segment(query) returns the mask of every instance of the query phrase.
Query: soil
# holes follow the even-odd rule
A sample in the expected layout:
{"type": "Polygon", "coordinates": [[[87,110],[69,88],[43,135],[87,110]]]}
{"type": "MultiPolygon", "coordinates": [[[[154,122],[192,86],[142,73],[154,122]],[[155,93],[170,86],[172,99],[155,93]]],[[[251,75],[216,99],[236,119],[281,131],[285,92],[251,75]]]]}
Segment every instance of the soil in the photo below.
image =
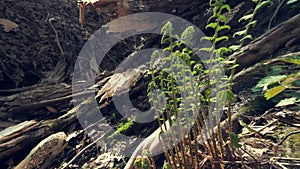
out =
{"type": "Polygon", "coordinates": [[[41,0],[33,1],[15,0],[17,1],[1,0],[0,13],[1,18],[9,20],[17,24],[19,28],[6,32],[3,25],[0,31],[1,58],[0,63],[0,89],[11,89],[11,88],[28,86],[39,83],[46,77],[46,73],[54,69],[57,63],[64,58],[68,65],[65,71],[66,75],[62,78],[60,82],[65,82],[70,83],[71,78],[72,68],[80,50],[91,34],[108,21],[105,15],[95,12],[89,12],[86,17],[86,23],[83,29],[78,21],[79,10],[75,0],[57,0],[45,1],[41,0]],[[61,45],[61,51],[58,44],[58,43],[61,45]]]}

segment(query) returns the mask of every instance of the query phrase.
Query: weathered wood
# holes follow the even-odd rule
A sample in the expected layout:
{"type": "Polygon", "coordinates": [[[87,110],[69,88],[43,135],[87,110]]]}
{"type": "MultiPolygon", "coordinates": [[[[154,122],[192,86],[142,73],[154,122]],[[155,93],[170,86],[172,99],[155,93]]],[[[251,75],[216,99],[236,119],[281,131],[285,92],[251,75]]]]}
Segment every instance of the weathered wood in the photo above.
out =
{"type": "Polygon", "coordinates": [[[17,124],[19,125],[9,127],[4,130],[0,132],[0,159],[4,157],[14,153],[14,152],[22,150],[22,147],[17,144],[23,141],[23,140],[27,138],[28,140],[28,137],[23,135],[23,133],[25,133],[35,127],[37,123],[35,120],[30,120],[32,121],[24,121],[23,123],[17,124]]]}
{"type": "MultiPolygon", "coordinates": [[[[297,41],[300,37],[300,14],[297,15],[282,23],[270,30],[253,41],[242,49],[243,53],[238,56],[238,58],[237,62],[240,66],[239,65],[238,70],[242,70],[242,69],[250,66],[262,60],[264,60],[268,59],[273,55],[280,49],[286,48],[290,48],[290,51],[292,46],[296,46],[297,41]]],[[[298,49],[299,51],[299,47],[298,45],[298,49]]]]}
{"type": "Polygon", "coordinates": [[[59,98],[66,96],[71,95],[71,85],[68,85],[64,83],[59,83],[61,84],[46,85],[38,86],[35,88],[31,90],[22,91],[22,92],[7,96],[0,96],[0,112],[6,112],[10,113],[14,112],[18,112],[30,109],[33,110],[33,109],[45,106],[50,106],[55,102],[50,102],[43,104],[37,104],[39,103],[48,100],[59,98]]]}
{"type": "MultiPolygon", "coordinates": [[[[25,121],[15,126],[13,126],[9,127],[4,130],[0,132],[0,142],[6,142],[4,141],[9,140],[22,134],[22,133],[27,131],[30,130],[33,125],[37,123],[35,120],[30,120],[32,121],[25,121]]],[[[0,146],[1,148],[1,144],[0,146]]]]}
{"type": "Polygon", "coordinates": [[[169,130],[170,129],[170,125],[169,121],[167,121],[162,125],[164,126],[160,127],[156,130],[149,136],[142,141],[137,147],[128,161],[125,166],[124,169],[132,169],[135,160],[138,156],[142,156],[145,150],[151,154],[158,154],[163,148],[160,141],[160,134],[169,130]]]}
{"type": "Polygon", "coordinates": [[[99,103],[102,103],[103,101],[113,97],[119,96],[125,93],[129,92],[129,91],[137,82],[140,78],[144,75],[145,71],[138,68],[133,68],[135,69],[129,69],[124,72],[118,73],[115,74],[111,76],[109,81],[102,87],[100,91],[97,92],[96,98],[99,98],[99,103]]]}
{"type": "MultiPolygon", "coordinates": [[[[235,74],[234,79],[233,89],[234,93],[237,93],[245,89],[248,89],[256,85],[260,79],[266,76],[269,71],[266,71],[270,69],[270,65],[276,65],[286,64],[280,60],[290,56],[299,56],[300,54],[300,52],[294,52],[285,55],[279,56],[277,55],[275,58],[257,63],[252,66],[241,71],[235,74]],[[251,79],[251,81],[248,80],[251,79]]],[[[260,56],[261,55],[257,56],[260,57],[260,56]]]]}
{"type": "Polygon", "coordinates": [[[70,126],[76,119],[76,111],[77,111],[90,103],[90,99],[86,99],[78,106],[72,109],[65,114],[55,119],[48,120],[39,122],[33,121],[24,122],[16,126],[11,126],[13,127],[7,129],[0,132],[3,137],[0,138],[0,159],[4,159],[21,150],[25,148],[31,147],[43,139],[50,135],[59,131],[67,126],[70,126]]]}
{"type": "Polygon", "coordinates": [[[61,152],[65,147],[67,145],[66,142],[67,135],[63,132],[60,132],[53,134],[48,137],[40,142],[37,146],[35,146],[23,161],[18,164],[15,168],[16,169],[22,169],[26,168],[27,169],[33,169],[38,168],[42,169],[47,167],[53,158],[61,152]]]}

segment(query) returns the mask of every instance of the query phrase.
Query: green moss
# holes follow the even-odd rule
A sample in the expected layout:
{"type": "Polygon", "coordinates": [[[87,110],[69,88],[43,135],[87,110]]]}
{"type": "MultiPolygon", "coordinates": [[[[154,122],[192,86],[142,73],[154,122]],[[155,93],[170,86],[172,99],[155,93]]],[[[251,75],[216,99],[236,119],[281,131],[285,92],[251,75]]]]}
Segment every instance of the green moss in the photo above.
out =
{"type": "Polygon", "coordinates": [[[134,119],[131,119],[125,122],[123,122],[118,125],[117,130],[109,137],[111,138],[120,133],[122,133],[126,134],[131,128],[134,124],[134,119]]]}

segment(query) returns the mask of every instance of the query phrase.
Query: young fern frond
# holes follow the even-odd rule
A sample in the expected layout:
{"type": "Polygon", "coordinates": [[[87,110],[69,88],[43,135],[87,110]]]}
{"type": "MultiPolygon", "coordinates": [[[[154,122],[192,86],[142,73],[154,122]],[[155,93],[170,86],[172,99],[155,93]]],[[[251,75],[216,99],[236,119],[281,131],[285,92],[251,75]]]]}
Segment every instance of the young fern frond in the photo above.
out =
{"type": "MultiPolygon", "coordinates": [[[[217,92],[217,95],[215,96],[207,96],[209,106],[211,104],[216,105],[216,118],[220,120],[221,109],[223,97],[222,90],[222,81],[223,77],[219,76],[222,68],[218,66],[221,61],[225,53],[231,52],[231,48],[223,47],[217,48],[217,44],[225,41],[229,40],[229,37],[224,35],[223,36],[219,36],[220,31],[229,30],[232,28],[227,24],[227,17],[223,14],[231,11],[231,7],[222,0],[211,0],[210,3],[211,7],[214,7],[214,12],[212,16],[208,19],[208,23],[206,28],[210,28],[214,30],[213,36],[209,37],[202,38],[202,40],[209,40],[212,44],[210,48],[203,48],[199,50],[210,52],[210,58],[209,62],[205,62],[208,64],[209,68],[206,72],[207,72],[209,78],[209,86],[215,85],[217,87],[214,89],[210,88],[208,95],[212,95],[213,90],[217,92]]],[[[217,153],[220,148],[221,154],[221,158],[225,157],[223,146],[223,140],[221,132],[220,124],[218,121],[217,125],[218,129],[218,135],[217,139],[212,132],[209,132],[210,137],[212,137],[213,143],[210,148],[213,152],[212,153],[214,160],[219,160],[219,156],[215,154],[217,153]],[[215,142],[219,143],[218,149],[215,142]]],[[[207,130],[211,130],[213,127],[212,115],[209,115],[209,121],[207,126],[207,130]]],[[[215,166],[216,168],[221,167],[219,166],[215,166]]],[[[208,112],[211,114],[214,112],[208,112]]]]}
{"type": "MultiPolygon", "coordinates": [[[[228,150],[228,146],[224,143],[220,123],[217,123],[218,132],[216,137],[213,131],[215,118],[220,119],[222,109],[224,105],[228,106],[228,118],[229,134],[228,136],[232,143],[238,143],[238,141],[232,137],[231,120],[231,108],[230,104],[235,101],[235,97],[232,92],[233,76],[235,71],[238,54],[242,52],[242,48],[247,40],[252,40],[252,36],[249,33],[249,29],[255,26],[257,22],[254,18],[258,10],[267,5],[270,5],[270,0],[252,0],[258,4],[252,13],[244,16],[237,22],[247,22],[245,29],[237,32],[233,36],[233,38],[240,37],[240,44],[227,47],[217,47],[223,42],[228,41],[231,37],[224,35],[220,35],[222,31],[230,30],[231,28],[227,23],[228,19],[224,13],[232,11],[230,7],[224,0],[210,0],[210,6],[213,7],[213,14],[208,20],[206,28],[214,30],[213,36],[203,38],[200,40],[210,41],[212,45],[209,47],[199,49],[199,51],[209,52],[210,56],[208,60],[203,60],[199,63],[191,58],[195,52],[187,46],[193,46],[192,42],[194,31],[194,27],[189,27],[184,30],[180,36],[173,33],[173,27],[171,22],[166,23],[162,29],[162,35],[161,43],[166,46],[163,50],[164,54],[161,54],[157,51],[152,54],[150,66],[151,70],[151,81],[148,86],[148,92],[149,100],[157,113],[157,118],[161,128],[163,128],[165,123],[169,122],[170,126],[176,126],[178,130],[167,134],[161,139],[165,147],[169,147],[177,141],[178,137],[183,138],[187,138],[186,142],[181,142],[175,145],[173,152],[165,149],[165,153],[169,164],[174,168],[177,168],[175,162],[187,168],[194,165],[196,159],[197,168],[199,163],[197,145],[196,152],[193,148],[192,139],[196,140],[199,136],[204,141],[203,145],[208,148],[208,151],[214,161],[222,161],[226,157],[233,156],[232,152],[225,151],[224,147],[228,150]],[[229,64],[231,69],[229,77],[222,76],[222,64],[229,64]],[[159,70],[155,70],[155,60],[160,60],[164,63],[169,63],[159,70]],[[196,158],[189,159],[185,154],[185,146],[191,152],[195,152],[196,158]],[[195,124],[182,119],[187,118],[192,114],[197,118],[195,124]],[[200,92],[200,86],[206,84],[209,88],[204,96],[200,92]],[[232,61],[225,57],[227,53],[235,53],[235,57],[232,61]],[[184,130],[191,128],[192,134],[185,135],[184,130]],[[193,97],[187,95],[185,91],[190,91],[194,94],[193,97]],[[166,104],[163,108],[159,100],[165,100],[166,104]],[[204,82],[202,74],[210,79],[204,82]],[[194,103],[188,106],[184,103],[190,101],[194,103]],[[202,64],[207,65],[209,70],[204,69],[202,64]],[[202,104],[205,100],[207,104],[206,108],[202,104]],[[158,93],[153,91],[161,91],[158,93]],[[211,94],[215,92],[215,96],[211,94]]],[[[220,168],[222,164],[212,164],[216,168],[220,168]]],[[[195,140],[195,145],[200,144],[195,140]]]]}
{"type": "MultiPolygon", "coordinates": [[[[234,50],[236,54],[234,55],[235,57],[233,63],[233,65],[235,65],[237,61],[238,57],[238,53],[242,51],[241,50],[245,43],[247,39],[250,40],[254,39],[253,38],[252,35],[248,34],[251,27],[253,27],[256,25],[257,21],[255,20],[254,19],[259,9],[260,9],[265,6],[273,4],[271,0],[252,0],[253,2],[257,4],[253,12],[254,13],[248,14],[239,19],[238,22],[244,21],[248,21],[248,24],[246,24],[245,29],[234,33],[233,38],[236,38],[236,36],[241,36],[240,42],[242,42],[238,45],[235,45],[228,48],[230,48],[234,50]]],[[[231,91],[232,90],[233,78],[235,72],[235,68],[232,68],[231,71],[229,78],[229,85],[228,89],[231,91]]]]}

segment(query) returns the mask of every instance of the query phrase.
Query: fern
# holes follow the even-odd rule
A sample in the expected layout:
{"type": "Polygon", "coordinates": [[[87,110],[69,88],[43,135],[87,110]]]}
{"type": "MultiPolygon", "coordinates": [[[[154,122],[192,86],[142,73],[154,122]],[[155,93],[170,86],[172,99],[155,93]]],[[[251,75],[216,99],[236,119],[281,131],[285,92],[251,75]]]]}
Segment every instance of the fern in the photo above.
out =
{"type": "MultiPolygon", "coordinates": [[[[298,83],[300,82],[300,71],[296,72],[297,73],[283,74],[283,69],[279,66],[272,66],[273,70],[265,77],[260,80],[256,86],[252,88],[252,91],[256,92],[260,91],[264,92],[264,96],[267,100],[272,99],[276,102],[278,102],[276,107],[291,105],[299,102],[300,101],[300,97],[297,95],[290,96],[286,90],[292,90],[292,91],[299,88],[300,86],[298,83]],[[275,97],[279,95],[281,94],[285,97],[281,97],[279,100],[275,97]]],[[[279,59],[278,60],[289,63],[293,64],[298,67],[299,67],[300,60],[300,56],[296,55],[292,56],[286,57],[279,57],[279,59]]]]}
{"type": "MultiPolygon", "coordinates": [[[[201,144],[206,148],[213,161],[221,161],[228,157],[233,156],[233,152],[224,150],[231,150],[223,140],[220,123],[217,123],[218,131],[217,138],[212,132],[214,122],[213,118],[220,119],[222,109],[224,105],[228,106],[228,139],[230,139],[232,147],[240,150],[239,140],[236,134],[231,132],[231,105],[236,99],[232,89],[234,72],[237,66],[238,55],[242,52],[242,48],[247,41],[253,39],[252,35],[248,33],[250,29],[256,26],[257,22],[254,18],[259,10],[265,6],[271,5],[273,1],[267,0],[252,0],[257,4],[253,12],[248,14],[239,19],[239,22],[246,22],[244,29],[234,33],[232,37],[240,40],[239,44],[228,47],[223,46],[217,47],[222,43],[228,41],[232,36],[221,35],[221,31],[231,30],[231,27],[227,23],[226,13],[231,11],[231,7],[222,0],[210,0],[210,6],[213,7],[213,14],[208,20],[206,29],[212,29],[214,32],[212,36],[204,37],[200,41],[210,41],[212,45],[209,47],[199,49],[197,52],[205,51],[210,53],[209,59],[199,62],[192,59],[194,53],[188,46],[192,45],[191,38],[192,40],[194,32],[193,27],[189,27],[183,31],[181,35],[173,34],[173,27],[170,21],[161,29],[162,35],[161,43],[167,47],[165,47],[162,54],[157,51],[153,52],[151,59],[150,68],[151,81],[148,86],[148,92],[149,100],[157,114],[156,118],[163,129],[165,122],[169,122],[171,126],[176,126],[178,130],[170,133],[172,137],[161,137],[164,147],[167,160],[168,168],[177,168],[176,162],[188,169],[195,164],[199,164],[197,145],[198,141],[192,144],[193,139],[199,136],[206,141],[201,144]],[[167,147],[176,141],[179,135],[186,134],[181,131],[191,128],[192,125],[192,134],[185,135],[186,141],[175,145],[174,151],[168,151],[167,147]],[[166,66],[157,71],[154,64],[158,59],[165,63],[170,63],[166,66]],[[230,73],[229,77],[222,75],[222,64],[229,65],[230,73]],[[194,114],[197,119],[195,123],[191,123],[184,118],[189,118],[189,114],[194,114]],[[195,153],[195,158],[188,159],[185,155],[185,149],[189,150],[191,154],[195,153]],[[210,87],[202,95],[199,90],[204,84],[210,87]],[[191,91],[195,95],[191,96],[180,95],[187,91],[191,91]],[[234,53],[235,58],[231,60],[226,56],[230,53],[234,53]],[[163,108],[158,100],[166,100],[166,104],[163,108]],[[193,101],[192,105],[186,107],[186,101],[193,101]],[[207,65],[208,69],[206,71],[203,65],[207,65]],[[205,82],[204,77],[209,78],[205,82]],[[214,110],[211,105],[215,105],[214,110]],[[196,151],[192,148],[196,147],[196,151]]],[[[274,76],[273,79],[267,79],[256,87],[267,88],[278,82],[277,79],[283,82],[286,80],[286,76],[279,77],[274,76]]],[[[216,168],[220,168],[222,164],[212,164],[216,168]]],[[[278,93],[275,91],[269,91],[270,96],[278,93]]],[[[295,62],[293,59],[289,62],[295,62]]]]}

